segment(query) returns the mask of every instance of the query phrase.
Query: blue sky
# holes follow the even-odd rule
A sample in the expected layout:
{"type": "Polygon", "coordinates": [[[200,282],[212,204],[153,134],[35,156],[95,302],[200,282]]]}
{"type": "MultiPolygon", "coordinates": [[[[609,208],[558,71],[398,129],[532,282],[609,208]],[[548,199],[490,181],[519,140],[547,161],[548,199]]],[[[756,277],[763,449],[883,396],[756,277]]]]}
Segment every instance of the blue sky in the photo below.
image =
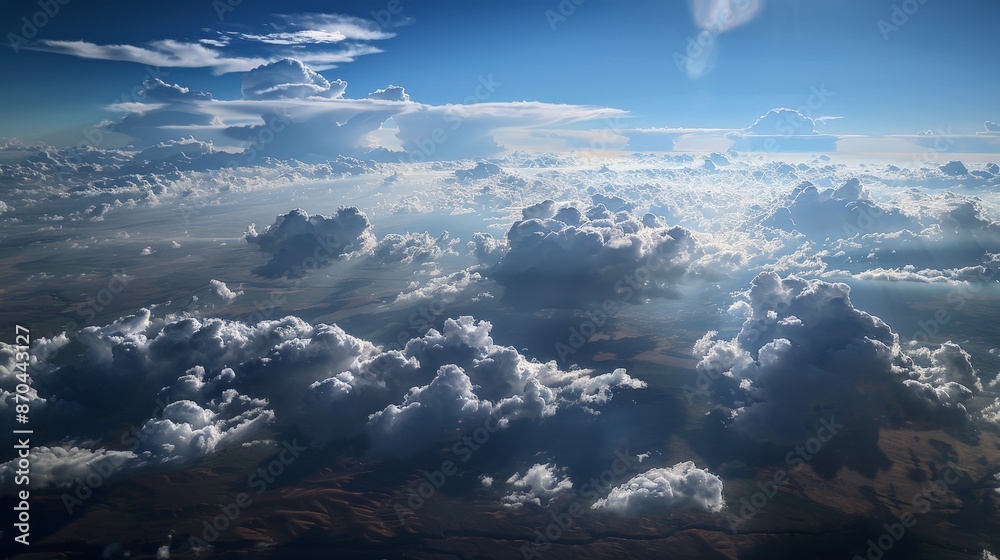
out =
{"type": "MultiPolygon", "coordinates": [[[[834,95],[814,114],[844,117],[824,123],[821,131],[837,134],[909,134],[932,128],[970,135],[983,129],[983,121],[1000,119],[995,53],[1000,52],[1000,5],[990,0],[911,0],[909,20],[884,37],[877,21],[889,21],[900,0],[847,0],[839,2],[765,1],[754,19],[718,36],[713,69],[695,80],[679,69],[674,59],[698,33],[689,1],[583,2],[553,28],[546,10],[560,11],[557,0],[465,3],[400,0],[402,9],[383,30],[395,36],[365,43],[380,50],[320,72],[327,78],[348,81],[347,97],[360,97],[390,83],[404,86],[413,100],[429,104],[460,103],[473,93],[481,75],[501,83],[489,101],[534,101],[614,107],[630,112],[630,127],[744,128],[773,107],[802,107],[814,87],[823,87],[834,95]]],[[[220,21],[210,1],[150,5],[131,2],[68,3],[29,41],[84,41],[98,45],[142,45],[161,40],[196,42],[229,33],[262,33],[279,30],[282,14],[333,13],[373,19],[372,12],[387,9],[388,1],[352,2],[285,1],[279,4],[244,0],[220,21]]],[[[110,115],[101,108],[119,99],[146,77],[143,65],[117,60],[91,60],[72,55],[6,47],[0,51],[0,63],[9,77],[2,85],[0,136],[48,140],[110,115]]],[[[242,72],[215,74],[208,68],[165,68],[165,81],[212,93],[216,99],[239,99],[242,72]]],[[[6,43],[39,8],[38,3],[18,0],[0,8],[6,43]]],[[[232,56],[275,58],[274,45],[260,43],[232,46],[232,56]]],[[[315,50],[316,45],[305,45],[300,52],[315,50]]]]}

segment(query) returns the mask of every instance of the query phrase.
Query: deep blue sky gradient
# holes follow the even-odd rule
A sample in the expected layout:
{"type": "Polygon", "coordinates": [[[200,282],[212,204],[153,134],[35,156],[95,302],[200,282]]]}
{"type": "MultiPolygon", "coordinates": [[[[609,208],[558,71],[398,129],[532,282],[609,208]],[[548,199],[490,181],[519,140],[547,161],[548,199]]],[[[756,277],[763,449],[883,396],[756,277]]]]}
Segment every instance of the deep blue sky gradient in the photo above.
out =
{"type": "MultiPolygon", "coordinates": [[[[812,87],[823,86],[834,94],[818,113],[845,117],[825,124],[823,131],[841,134],[908,134],[927,129],[949,129],[955,133],[976,133],[985,120],[1000,120],[1000,32],[1000,3],[993,0],[927,0],[886,42],[878,26],[902,0],[858,0],[826,1],[767,0],[757,19],[719,37],[714,71],[694,81],[678,69],[673,59],[698,32],[686,1],[585,1],[553,31],[544,11],[558,9],[559,1],[425,2],[402,0],[403,9],[394,22],[407,18],[410,24],[394,27],[397,37],[372,43],[386,51],[321,73],[328,78],[348,81],[347,97],[360,97],[390,83],[405,86],[413,100],[431,104],[458,103],[474,92],[478,77],[490,75],[502,84],[489,101],[535,100],[556,103],[592,104],[629,110],[635,126],[711,127],[732,128],[745,126],[772,107],[804,105],[812,87]]],[[[109,117],[100,107],[120,99],[144,79],[144,66],[129,62],[88,60],[67,55],[23,50],[16,55],[8,45],[7,33],[20,31],[20,18],[39,10],[36,2],[17,0],[0,5],[0,26],[4,39],[0,62],[5,77],[0,90],[0,136],[39,139],[109,117]]],[[[261,31],[276,13],[322,12],[371,17],[371,11],[386,9],[387,0],[356,2],[289,0],[280,3],[245,0],[220,22],[210,0],[161,3],[71,0],[39,33],[40,38],[140,45],[158,39],[197,40],[225,30],[261,31]]],[[[219,99],[239,98],[241,74],[212,75],[209,69],[168,68],[166,81],[210,92],[219,99]]]]}

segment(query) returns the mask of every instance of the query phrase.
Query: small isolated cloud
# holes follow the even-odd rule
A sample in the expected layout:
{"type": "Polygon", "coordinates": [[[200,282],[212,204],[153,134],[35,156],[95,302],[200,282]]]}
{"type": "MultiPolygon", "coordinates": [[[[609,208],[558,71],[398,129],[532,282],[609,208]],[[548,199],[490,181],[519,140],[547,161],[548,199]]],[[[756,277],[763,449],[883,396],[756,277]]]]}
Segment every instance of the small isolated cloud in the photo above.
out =
{"type": "Polygon", "coordinates": [[[513,490],[502,498],[502,503],[508,507],[521,507],[529,503],[539,506],[558,495],[572,490],[573,485],[569,477],[560,475],[555,465],[543,464],[535,464],[523,474],[515,473],[505,482],[513,490]]]}
{"type": "Polygon", "coordinates": [[[655,468],[638,475],[622,485],[612,489],[606,498],[600,499],[592,505],[592,509],[605,509],[612,512],[629,516],[668,512],[683,507],[690,507],[715,512],[721,511],[725,505],[723,498],[723,484],[720,478],[706,470],[698,468],[693,462],[686,461],[667,468],[655,468]]]}
{"type": "Polygon", "coordinates": [[[340,79],[331,82],[309,68],[299,60],[288,58],[256,67],[243,75],[242,90],[244,99],[261,100],[288,99],[304,99],[312,97],[334,99],[342,97],[348,84],[340,79]]]}
{"type": "Polygon", "coordinates": [[[333,261],[349,254],[369,251],[375,243],[367,216],[356,207],[341,207],[333,217],[316,214],[311,216],[299,207],[276,218],[274,223],[260,233],[256,232],[255,224],[250,225],[244,239],[249,243],[257,245],[261,251],[271,255],[271,259],[264,265],[254,270],[256,274],[269,277],[296,275],[300,276],[308,272],[328,265],[333,261]]]}
{"type": "Polygon", "coordinates": [[[817,119],[791,108],[776,108],[770,110],[747,128],[725,134],[733,142],[731,149],[739,151],[790,152],[810,151],[815,152],[827,152],[836,151],[837,136],[820,134],[816,128],[817,119]]]}
{"type": "Polygon", "coordinates": [[[984,125],[984,131],[977,132],[977,134],[982,135],[1000,135],[1000,123],[993,121],[986,121],[984,125]]]}
{"type": "Polygon", "coordinates": [[[410,101],[410,97],[402,86],[390,85],[383,89],[378,89],[373,92],[368,94],[368,99],[394,101],[410,101]]]}
{"type": "Polygon", "coordinates": [[[222,298],[225,302],[230,303],[243,294],[243,291],[234,292],[223,282],[215,279],[211,279],[210,284],[218,296],[222,298]]]}

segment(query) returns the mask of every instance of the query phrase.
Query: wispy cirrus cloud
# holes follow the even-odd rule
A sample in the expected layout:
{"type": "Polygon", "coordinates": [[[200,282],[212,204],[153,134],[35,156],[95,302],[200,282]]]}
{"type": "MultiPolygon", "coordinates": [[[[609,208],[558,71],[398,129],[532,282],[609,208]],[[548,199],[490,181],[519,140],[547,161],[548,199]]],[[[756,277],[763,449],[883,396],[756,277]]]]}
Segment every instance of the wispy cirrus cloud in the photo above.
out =
{"type": "Polygon", "coordinates": [[[335,68],[339,65],[355,61],[358,57],[384,51],[368,42],[394,38],[395,33],[384,30],[374,22],[361,18],[336,14],[310,14],[277,15],[278,22],[266,24],[263,31],[220,31],[206,30],[211,36],[194,39],[163,39],[139,45],[125,44],[100,44],[85,40],[42,40],[28,48],[90,59],[120,61],[170,68],[209,68],[215,75],[236,72],[245,72],[264,64],[290,57],[303,61],[319,71],[335,68]]]}
{"type": "Polygon", "coordinates": [[[32,47],[38,50],[64,54],[90,59],[124,61],[160,67],[193,68],[211,68],[214,74],[247,71],[268,62],[267,58],[255,57],[233,57],[224,55],[219,51],[197,43],[172,40],[153,41],[146,46],[138,46],[122,44],[101,45],[86,41],[43,40],[38,46],[32,47]]]}

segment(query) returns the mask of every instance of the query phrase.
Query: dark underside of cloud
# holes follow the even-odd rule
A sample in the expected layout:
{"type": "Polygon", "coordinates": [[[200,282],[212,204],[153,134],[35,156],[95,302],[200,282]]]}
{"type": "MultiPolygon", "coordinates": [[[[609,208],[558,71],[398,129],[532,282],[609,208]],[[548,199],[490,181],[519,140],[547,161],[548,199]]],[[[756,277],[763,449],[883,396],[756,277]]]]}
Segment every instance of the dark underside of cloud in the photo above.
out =
{"type": "Polygon", "coordinates": [[[336,214],[330,217],[317,214],[311,216],[301,209],[296,209],[277,217],[274,223],[259,234],[252,223],[245,236],[246,241],[257,246],[262,251],[272,256],[267,263],[254,269],[254,273],[265,277],[274,278],[286,276],[299,277],[326,266],[350,253],[365,250],[372,244],[371,225],[364,213],[355,207],[346,207],[338,210],[336,214]]]}
{"type": "MultiPolygon", "coordinates": [[[[548,307],[559,308],[601,303],[608,299],[636,303],[648,297],[674,297],[676,283],[684,276],[691,261],[696,257],[697,245],[690,232],[682,227],[669,227],[650,213],[639,220],[626,211],[612,212],[603,204],[581,209],[571,205],[560,206],[550,200],[524,209],[522,219],[511,226],[506,238],[506,249],[487,274],[504,287],[504,301],[520,307],[548,307]]],[[[481,244],[489,244],[489,238],[481,238],[481,244]]],[[[481,247],[480,254],[488,252],[481,247]]]]}

